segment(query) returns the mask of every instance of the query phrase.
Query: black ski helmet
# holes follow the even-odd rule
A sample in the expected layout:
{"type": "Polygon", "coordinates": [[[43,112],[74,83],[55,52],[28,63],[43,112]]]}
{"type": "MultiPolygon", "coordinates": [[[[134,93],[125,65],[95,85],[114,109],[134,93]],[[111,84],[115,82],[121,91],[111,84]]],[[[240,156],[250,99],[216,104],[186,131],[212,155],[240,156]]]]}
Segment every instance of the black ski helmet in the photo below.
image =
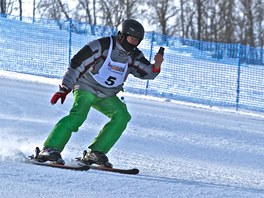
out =
{"type": "Polygon", "coordinates": [[[118,30],[118,34],[121,34],[121,37],[123,34],[127,35],[132,36],[139,39],[140,41],[143,40],[145,31],[144,30],[144,26],[143,28],[142,24],[137,21],[133,19],[126,19],[119,25],[118,30]]]}
{"type": "Polygon", "coordinates": [[[125,19],[118,27],[118,33],[117,35],[121,45],[126,51],[130,52],[136,48],[140,43],[143,40],[145,31],[144,32],[144,27],[137,21],[133,19],[125,19]],[[131,44],[127,41],[127,36],[132,36],[139,39],[139,43],[136,46],[131,44]]]}

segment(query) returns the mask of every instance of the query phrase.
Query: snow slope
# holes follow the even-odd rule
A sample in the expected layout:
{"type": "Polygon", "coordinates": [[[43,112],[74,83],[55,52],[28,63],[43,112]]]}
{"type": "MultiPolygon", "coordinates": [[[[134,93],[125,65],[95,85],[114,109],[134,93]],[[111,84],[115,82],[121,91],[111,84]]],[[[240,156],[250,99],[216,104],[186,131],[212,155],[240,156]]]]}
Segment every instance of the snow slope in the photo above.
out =
{"type": "MultiPolygon", "coordinates": [[[[126,102],[132,116],[132,120],[121,138],[108,155],[112,163],[117,167],[136,167],[140,169],[140,174],[135,176],[101,172],[90,170],[86,172],[79,172],[34,166],[22,163],[21,151],[27,155],[32,154],[36,145],[40,147],[54,125],[61,117],[67,114],[72,104],[72,95],[68,97],[64,105],[57,104],[53,106],[49,103],[50,97],[58,89],[59,80],[20,74],[16,73],[0,71],[0,123],[1,127],[0,138],[0,197],[6,198],[13,197],[102,197],[106,198],[143,197],[199,197],[217,198],[238,197],[264,197],[264,133],[263,129],[264,115],[249,114],[221,109],[215,109],[165,101],[125,94],[126,102]]],[[[77,133],[72,135],[71,139],[62,154],[65,160],[69,161],[82,153],[90,143],[107,120],[107,118],[92,109],[87,120],[77,133]]]]}

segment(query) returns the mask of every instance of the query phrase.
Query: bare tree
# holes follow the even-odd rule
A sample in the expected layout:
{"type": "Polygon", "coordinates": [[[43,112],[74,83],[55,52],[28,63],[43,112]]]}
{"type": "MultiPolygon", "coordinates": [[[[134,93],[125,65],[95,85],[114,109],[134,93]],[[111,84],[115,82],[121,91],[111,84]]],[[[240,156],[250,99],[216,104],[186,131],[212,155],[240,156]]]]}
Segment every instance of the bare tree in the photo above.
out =
{"type": "Polygon", "coordinates": [[[16,4],[16,0],[0,0],[0,13],[3,14],[11,14],[12,12],[17,10],[18,8],[16,4]]]}
{"type": "Polygon", "coordinates": [[[7,8],[6,9],[7,3],[6,5],[6,0],[0,0],[0,13],[2,14],[6,14],[7,8]]]}
{"type": "Polygon", "coordinates": [[[185,1],[184,0],[180,0],[180,15],[181,27],[181,31],[182,33],[181,34],[182,38],[185,38],[185,27],[184,12],[183,8],[185,1]]]}
{"type": "Polygon", "coordinates": [[[23,12],[22,9],[22,0],[18,0],[19,4],[19,12],[20,20],[22,21],[23,12]]]}
{"type": "MultiPolygon", "coordinates": [[[[206,8],[207,12],[205,12],[205,17],[210,19],[207,23],[209,23],[208,25],[203,27],[207,29],[207,33],[204,37],[203,35],[203,40],[219,42],[231,43],[232,41],[235,37],[235,27],[236,23],[235,16],[235,0],[228,0],[230,1],[222,0],[214,0],[210,2],[209,6],[207,3],[206,8]]],[[[206,21],[204,23],[206,24],[206,21]]]]}
{"type": "Polygon", "coordinates": [[[41,17],[51,18],[56,20],[59,19],[64,18],[68,19],[71,17],[69,16],[70,12],[69,7],[67,3],[62,3],[62,1],[61,0],[57,0],[53,1],[54,0],[41,0],[38,5],[38,10],[41,15],[41,17]]]}
{"type": "Polygon", "coordinates": [[[40,13],[40,17],[43,18],[49,18],[56,19],[60,18],[60,13],[57,13],[58,9],[55,9],[53,6],[53,1],[49,0],[41,0],[38,7],[38,12],[40,13]]]}
{"type": "Polygon", "coordinates": [[[204,24],[205,28],[205,32],[203,35],[203,40],[210,41],[218,40],[217,39],[218,33],[217,35],[219,21],[220,21],[218,16],[217,18],[217,12],[218,8],[217,3],[219,0],[211,0],[207,5],[206,3],[206,8],[204,8],[208,11],[204,13],[204,17],[206,18],[206,23],[204,24]]]}
{"type": "Polygon", "coordinates": [[[64,15],[67,20],[71,19],[70,18],[68,12],[69,14],[69,9],[68,4],[64,3],[63,4],[61,0],[57,0],[55,1],[58,6],[60,10],[64,15]]]}
{"type": "Polygon", "coordinates": [[[259,45],[262,49],[264,46],[264,17],[263,12],[264,14],[264,2],[262,0],[258,0],[256,4],[256,34],[258,36],[256,36],[258,47],[259,45]]]}
{"type": "Polygon", "coordinates": [[[145,1],[139,0],[123,0],[122,3],[124,15],[124,19],[134,18],[133,19],[139,18],[138,16],[139,14],[138,9],[139,5],[140,5],[145,1]]]}
{"type": "Polygon", "coordinates": [[[151,24],[157,26],[157,31],[163,34],[167,34],[171,35],[172,32],[171,27],[169,24],[170,19],[176,15],[177,10],[173,0],[162,0],[164,1],[156,0],[147,0],[147,7],[153,10],[151,14],[148,17],[151,24]]]}
{"type": "Polygon", "coordinates": [[[254,46],[254,32],[253,28],[254,22],[253,14],[252,12],[253,4],[252,0],[243,0],[241,1],[243,12],[244,10],[245,20],[245,27],[244,32],[245,30],[245,36],[243,40],[243,44],[248,44],[252,46],[254,46]]]}
{"type": "Polygon", "coordinates": [[[202,16],[203,12],[202,14],[203,1],[202,0],[198,0],[196,1],[197,11],[197,39],[200,40],[201,40],[201,34],[202,22],[203,14],[202,16]]]}
{"type": "Polygon", "coordinates": [[[96,25],[97,23],[96,10],[96,0],[93,0],[93,13],[94,23],[92,24],[96,25]]]}
{"type": "MultiPolygon", "coordinates": [[[[252,46],[264,46],[264,26],[263,17],[264,5],[263,0],[181,0],[176,6],[174,0],[92,0],[78,0],[74,10],[69,10],[69,5],[63,0],[38,0],[38,5],[34,5],[33,17],[36,10],[42,17],[56,19],[68,19],[72,18],[75,20],[85,22],[94,25],[101,25],[115,27],[119,25],[123,19],[132,18],[143,22],[147,20],[149,25],[153,27],[156,32],[168,35],[180,36],[186,38],[215,42],[234,43],[240,43],[252,46]]],[[[19,9],[22,17],[22,0],[0,0],[0,12],[9,14],[13,11],[19,9]]]]}
{"type": "Polygon", "coordinates": [[[100,9],[102,12],[101,21],[105,24],[109,26],[118,26],[124,19],[131,18],[135,18],[133,19],[140,18],[136,16],[140,13],[137,11],[137,7],[141,1],[133,0],[117,0],[119,1],[113,0],[101,0],[99,4],[100,8],[100,9]]]}
{"type": "Polygon", "coordinates": [[[194,5],[193,4],[191,1],[185,1],[181,6],[182,11],[184,16],[184,30],[185,30],[184,34],[186,38],[191,38],[195,37],[194,25],[195,15],[195,10],[193,8],[194,5]]]}
{"type": "Polygon", "coordinates": [[[36,7],[36,0],[33,0],[33,21],[35,21],[36,7]]]}
{"type": "Polygon", "coordinates": [[[245,45],[255,46],[255,42],[257,37],[256,34],[256,29],[255,31],[256,26],[257,16],[256,16],[258,4],[259,2],[256,0],[240,0],[239,9],[240,7],[240,15],[237,15],[237,20],[239,24],[238,27],[237,31],[240,33],[240,42],[245,45]]]}
{"type": "Polygon", "coordinates": [[[90,24],[96,25],[97,23],[97,13],[99,13],[97,8],[96,5],[96,0],[79,0],[77,4],[76,8],[74,12],[73,18],[76,20],[89,23],[90,24]]]}

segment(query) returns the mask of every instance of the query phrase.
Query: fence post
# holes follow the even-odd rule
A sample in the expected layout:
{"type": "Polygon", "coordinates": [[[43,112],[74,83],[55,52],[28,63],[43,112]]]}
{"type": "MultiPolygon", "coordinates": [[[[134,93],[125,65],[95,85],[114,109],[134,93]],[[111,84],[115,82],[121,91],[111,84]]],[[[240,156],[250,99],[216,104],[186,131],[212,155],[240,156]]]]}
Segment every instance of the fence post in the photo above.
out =
{"type": "Polygon", "coordinates": [[[71,52],[72,38],[72,20],[70,17],[69,22],[69,33],[68,48],[68,66],[70,64],[71,58],[71,52]]]}
{"type": "Polygon", "coordinates": [[[241,61],[241,44],[239,44],[238,49],[238,62],[237,77],[237,84],[236,93],[237,91],[236,100],[236,110],[237,112],[239,107],[239,103],[240,87],[240,77],[241,61]]]}
{"type": "MultiPolygon", "coordinates": [[[[154,31],[152,31],[151,38],[150,48],[150,52],[149,61],[151,62],[152,55],[153,49],[154,35],[154,31]]],[[[147,80],[146,85],[145,95],[149,95],[148,94],[149,80],[147,80]]]]}

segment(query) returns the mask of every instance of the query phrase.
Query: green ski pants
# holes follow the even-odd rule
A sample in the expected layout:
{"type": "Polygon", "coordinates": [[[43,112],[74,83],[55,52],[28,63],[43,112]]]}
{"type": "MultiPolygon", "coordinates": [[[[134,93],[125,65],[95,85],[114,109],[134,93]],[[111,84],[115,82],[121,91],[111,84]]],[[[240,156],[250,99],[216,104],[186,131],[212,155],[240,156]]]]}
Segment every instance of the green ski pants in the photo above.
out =
{"type": "Polygon", "coordinates": [[[86,119],[91,106],[108,117],[110,120],[102,129],[89,148],[94,151],[98,151],[102,152],[106,154],[113,146],[119,138],[126,127],[131,118],[126,106],[120,99],[116,96],[105,98],[100,98],[88,91],[82,90],[75,90],[74,93],[74,103],[72,108],[69,114],[60,120],[54,127],[47,139],[44,143],[44,147],[54,148],[61,152],[69,140],[71,136],[72,132],[77,132],[79,128],[83,123],[86,119]]]}

